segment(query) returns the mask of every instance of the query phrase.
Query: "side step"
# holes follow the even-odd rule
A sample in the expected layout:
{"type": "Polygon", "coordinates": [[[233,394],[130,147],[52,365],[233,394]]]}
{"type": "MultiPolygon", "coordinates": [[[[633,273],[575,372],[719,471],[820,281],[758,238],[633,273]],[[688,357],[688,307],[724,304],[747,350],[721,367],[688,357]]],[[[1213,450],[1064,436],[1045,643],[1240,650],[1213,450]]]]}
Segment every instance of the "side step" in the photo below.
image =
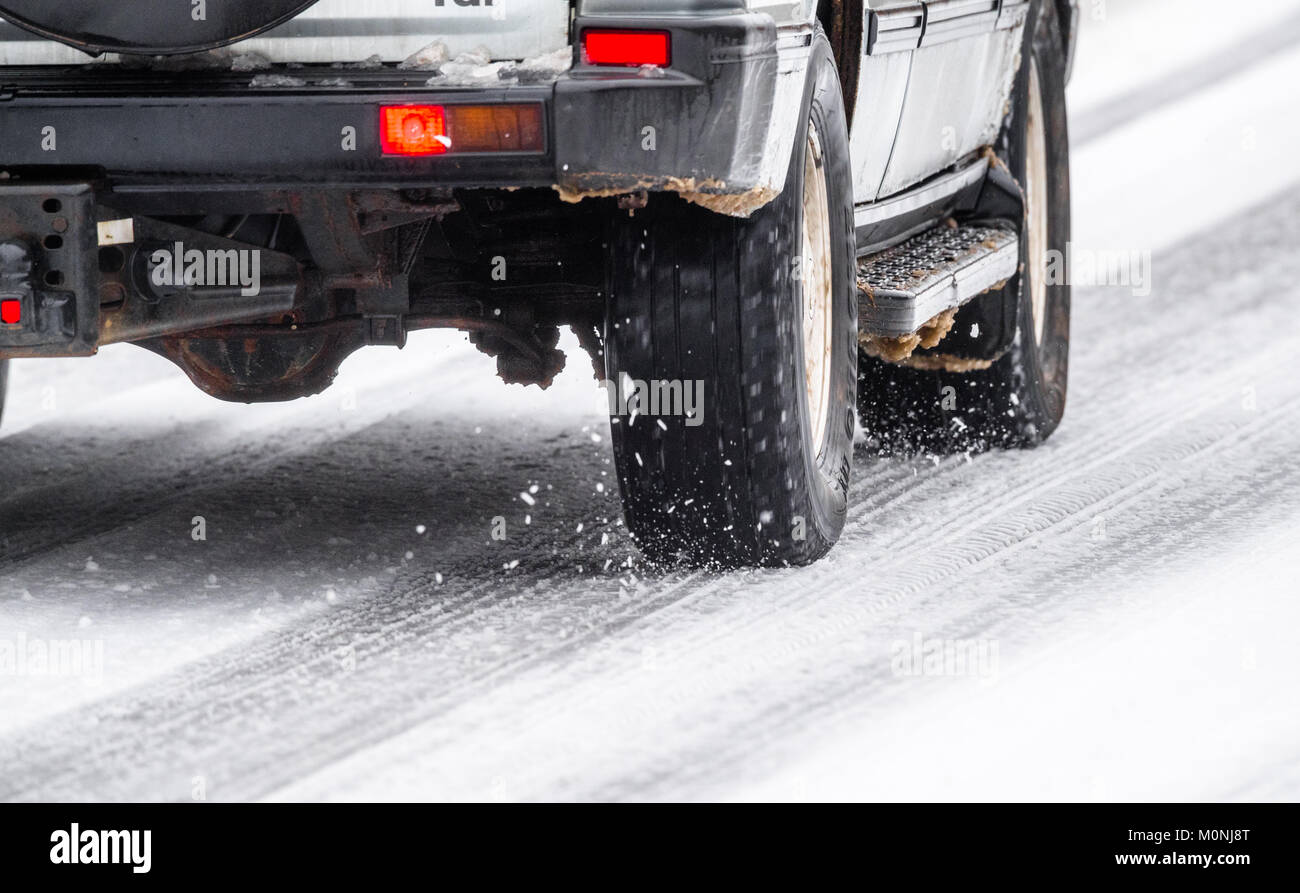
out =
{"type": "Polygon", "coordinates": [[[942,224],[858,262],[859,324],[860,332],[890,339],[912,335],[937,316],[968,301],[1014,276],[1019,266],[1019,238],[1014,232],[987,226],[942,224]]]}

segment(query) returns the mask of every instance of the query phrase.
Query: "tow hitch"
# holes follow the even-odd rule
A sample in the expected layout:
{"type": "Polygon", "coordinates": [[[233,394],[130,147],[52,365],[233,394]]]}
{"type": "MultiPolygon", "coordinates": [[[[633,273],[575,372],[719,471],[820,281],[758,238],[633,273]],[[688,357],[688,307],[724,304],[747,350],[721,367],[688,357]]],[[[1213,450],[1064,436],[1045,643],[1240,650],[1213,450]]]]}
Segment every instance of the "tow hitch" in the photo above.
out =
{"type": "Polygon", "coordinates": [[[279,252],[146,217],[126,217],[99,202],[92,184],[30,184],[0,183],[0,358],[89,356],[109,343],[139,341],[219,324],[257,319],[292,310],[301,285],[301,271],[297,259],[279,252]]]}
{"type": "Polygon", "coordinates": [[[0,185],[0,357],[61,356],[87,356],[95,353],[99,338],[98,293],[94,286],[96,249],[93,190],[86,184],[43,185],[0,185]]]}

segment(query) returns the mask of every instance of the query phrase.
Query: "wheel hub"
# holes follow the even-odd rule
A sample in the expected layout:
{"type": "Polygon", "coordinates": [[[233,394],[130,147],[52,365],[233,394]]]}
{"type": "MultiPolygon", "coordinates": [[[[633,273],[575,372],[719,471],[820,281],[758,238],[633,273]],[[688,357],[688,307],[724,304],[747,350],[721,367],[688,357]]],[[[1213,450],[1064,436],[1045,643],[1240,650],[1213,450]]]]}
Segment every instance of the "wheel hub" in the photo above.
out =
{"type": "Polygon", "coordinates": [[[810,124],[804,166],[804,182],[802,202],[802,255],[799,266],[802,298],[802,325],[804,372],[810,430],[819,451],[825,434],[831,385],[833,278],[830,236],[829,204],[819,136],[815,125],[810,124]]]}
{"type": "Polygon", "coordinates": [[[1029,69],[1029,87],[1026,141],[1025,187],[1027,214],[1028,287],[1036,345],[1042,346],[1046,327],[1047,294],[1046,271],[1047,266],[1049,201],[1047,149],[1041,85],[1036,62],[1031,62],[1029,69]]]}

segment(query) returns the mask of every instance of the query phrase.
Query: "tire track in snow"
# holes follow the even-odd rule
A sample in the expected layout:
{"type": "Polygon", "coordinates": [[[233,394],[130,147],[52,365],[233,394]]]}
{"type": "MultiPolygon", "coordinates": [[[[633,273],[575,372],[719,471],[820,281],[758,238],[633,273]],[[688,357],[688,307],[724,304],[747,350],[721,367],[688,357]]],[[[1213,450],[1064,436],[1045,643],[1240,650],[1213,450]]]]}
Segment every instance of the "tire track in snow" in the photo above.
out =
{"type": "MultiPolygon", "coordinates": [[[[479,628],[494,621],[490,615],[507,611],[518,620],[512,603],[539,589],[553,590],[552,577],[561,572],[572,580],[576,541],[559,543],[560,557],[543,560],[526,581],[526,588],[507,597],[497,594],[500,575],[485,569],[480,544],[472,544],[444,566],[450,581],[462,576],[470,581],[468,590],[457,594],[451,585],[436,601],[437,584],[419,582],[405,590],[399,588],[310,621],[305,626],[277,634],[239,650],[238,660],[227,652],[167,679],[87,711],[76,733],[66,739],[65,717],[21,734],[20,738],[42,738],[46,730],[65,742],[104,739],[103,729],[124,716],[130,725],[149,715],[155,731],[145,752],[167,753],[197,731],[202,736],[216,725],[230,732],[226,706],[235,712],[251,703],[266,707],[265,713],[276,715],[275,704],[301,696],[304,675],[323,670],[326,677],[336,674],[340,663],[331,651],[338,644],[353,648],[353,658],[363,665],[372,658],[397,658],[408,644],[420,650],[432,637],[452,637],[463,627],[479,628]]],[[[140,753],[128,734],[96,750],[100,760],[133,764],[140,753]]],[[[635,607],[594,618],[592,635],[601,636],[604,625],[617,622],[639,609],[635,607]]],[[[68,780],[67,796],[82,796],[95,785],[85,778],[68,780]]],[[[533,548],[534,554],[556,550],[548,532],[533,548]]],[[[9,797],[35,796],[18,784],[0,794],[9,797]]],[[[511,498],[505,490],[487,500],[495,509],[511,498]]],[[[564,621],[570,618],[572,606],[562,604],[556,611],[564,621]]],[[[589,461],[572,464],[578,476],[590,470],[589,461]]],[[[545,628],[545,620],[532,613],[528,621],[545,628]]],[[[353,446],[358,456],[368,453],[371,445],[353,446]]],[[[327,677],[321,687],[328,694],[334,682],[327,677]]],[[[470,474],[471,478],[493,481],[489,475],[470,474]]],[[[409,480],[389,492],[405,492],[409,480]]],[[[25,762],[32,763],[31,748],[25,748],[25,762]]],[[[502,669],[494,664],[485,669],[489,674],[502,669]]],[[[398,500],[397,507],[403,515],[408,511],[398,500]]],[[[489,464],[503,457],[488,456],[489,464]]],[[[439,501],[459,502],[454,496],[439,501]]],[[[443,529],[448,538],[456,531],[443,529]]]]}
{"type": "MultiPolygon", "coordinates": [[[[175,686],[183,691],[214,690],[219,698],[234,703],[255,703],[258,714],[274,713],[268,707],[283,699],[284,689],[293,675],[285,673],[285,665],[296,661],[301,663],[304,652],[311,651],[301,642],[301,633],[295,632],[292,636],[298,640],[277,647],[256,661],[242,655],[235,663],[238,677],[255,680],[251,687],[233,686],[229,668],[220,670],[216,679],[197,679],[189,674],[175,686]]],[[[581,641],[566,642],[562,648],[522,657],[489,666],[486,673],[445,692],[438,699],[441,706],[466,701],[488,680],[498,681],[502,678],[533,667],[539,662],[549,663],[580,650],[586,644],[598,642],[623,629],[627,623],[645,620],[657,608],[641,605],[629,615],[611,617],[597,632],[581,641]]],[[[436,627],[430,627],[427,611],[410,613],[407,599],[418,605],[422,593],[417,589],[411,591],[403,600],[385,607],[381,614],[397,619],[389,626],[378,630],[365,643],[352,639],[360,662],[386,652],[401,650],[406,646],[402,632],[411,630],[417,641],[431,639],[436,633],[436,627]]],[[[169,721],[162,721],[155,732],[158,739],[150,750],[183,734],[186,728],[204,725],[204,716],[220,720],[225,711],[219,710],[213,716],[211,700],[197,710],[177,711],[177,704],[161,692],[150,691],[150,704],[134,704],[124,712],[137,723],[142,713],[170,717],[169,721]]],[[[903,580],[907,584],[888,601],[878,600],[869,613],[850,617],[836,629],[862,624],[894,603],[905,600],[906,594],[935,586],[939,579],[927,577],[918,582],[905,573],[911,555],[904,554],[878,568],[879,575],[903,580]]],[[[939,578],[957,576],[978,570],[978,562],[1006,551],[1008,543],[1016,543],[1013,524],[1012,530],[991,538],[976,538],[973,545],[979,558],[966,562],[956,560],[950,551],[942,563],[939,578]]],[[[488,622],[479,604],[491,587],[491,582],[485,582],[465,593],[464,600],[450,611],[439,605],[436,613],[452,615],[439,618],[444,633],[452,633],[452,627],[481,625],[488,622]]],[[[365,621],[350,615],[341,619],[332,617],[328,628],[307,633],[316,640],[317,664],[329,665],[335,662],[329,655],[330,649],[318,643],[329,639],[335,629],[350,630],[370,625],[365,621]]],[[[784,625],[787,621],[790,608],[808,600],[805,592],[793,598],[794,605],[782,602],[768,604],[761,617],[770,624],[784,625]]],[[[724,632],[714,631],[724,642],[708,641],[694,642],[691,647],[698,652],[707,652],[742,633],[750,633],[751,629],[730,627],[724,632]]],[[[529,581],[529,586],[511,595],[511,600],[528,601],[529,595],[552,584],[549,573],[529,581]]],[[[946,538],[950,541],[977,534],[991,522],[986,515],[979,523],[959,527],[946,538]]],[[[1160,475],[1170,459],[1162,458],[1143,464],[1142,483],[1160,475]]],[[[1059,512],[1060,518],[1053,524],[1067,524],[1092,504],[1086,502],[1082,507],[1070,506],[1059,512]]],[[[377,736],[381,740],[388,733],[412,721],[417,716],[407,709],[399,722],[383,725],[385,733],[377,736]]],[[[1024,508],[1030,501],[1021,494],[991,518],[996,521],[1009,508],[1024,508]]],[[[376,703],[364,718],[369,722],[389,711],[392,704],[376,703]]],[[[295,769],[301,769],[314,760],[305,760],[299,751],[293,754],[295,769]]],[[[1271,415],[1256,421],[1256,426],[1268,430],[1276,421],[1271,415]]],[[[1175,439],[1172,446],[1176,452],[1185,452],[1189,446],[1175,439]]],[[[1088,474],[1090,468],[1074,468],[1068,478],[1088,474]]],[[[1037,508],[1050,514],[1059,510],[1051,502],[1037,508]]],[[[795,644],[807,645],[823,633],[815,628],[811,633],[812,638],[795,644]]],[[[257,775],[246,768],[241,780],[247,784],[257,775]]],[[[123,755],[107,753],[100,755],[117,764],[123,755]]],[[[129,788],[121,793],[127,796],[141,796],[141,790],[129,788]]],[[[87,779],[78,779],[69,789],[80,789],[87,779]]],[[[241,790],[241,795],[257,794],[257,789],[241,790]]],[[[660,600],[660,604],[672,604],[671,589],[668,598],[660,600]]],[[[542,709],[550,713],[555,705],[547,704],[542,709]]],[[[338,753],[332,750],[330,755],[337,757],[338,753]]],[[[326,694],[340,694],[326,690],[326,694]]],[[[351,694],[342,692],[349,699],[351,694]]]]}
{"type": "MultiPolygon", "coordinates": [[[[1113,583],[1150,558],[1152,548],[1184,554],[1224,518],[1240,524],[1287,506],[1295,483],[1292,363],[1297,341],[1273,283],[1297,281],[1293,252],[1298,204],[1294,196],[1227,228],[1233,239],[1199,239],[1166,258],[1180,268],[1139,313],[1121,315],[1120,302],[1087,293],[1107,310],[1081,308],[1074,405],[1059,438],[1041,452],[928,462],[859,461],[855,506],[844,541],[826,563],[805,571],[655,576],[619,598],[616,581],[574,574],[579,537],[558,535],[524,544],[519,574],[498,573],[496,560],[452,518],[433,529],[448,541],[448,584],[440,589],[418,573],[404,572],[386,594],[367,597],[198,663],[119,697],[0,740],[3,764],[24,766],[23,778],[0,781],[0,796],[187,798],[190,771],[209,772],[215,797],[366,791],[372,777],[390,770],[409,785],[437,762],[456,767],[502,766],[537,741],[518,787],[537,796],[692,796],[759,771],[851,716],[879,714],[899,697],[874,654],[855,652],[855,638],[877,644],[918,627],[960,637],[991,633],[1021,646],[1057,629],[1062,615],[1083,610],[1084,574],[1113,583]],[[1166,496],[1184,525],[1135,531],[1102,561],[1053,547],[1079,536],[1093,513],[1132,510],[1166,496]],[[1209,483],[1226,457],[1269,487],[1260,495],[1237,490],[1211,502],[1203,491],[1180,497],[1168,468],[1191,467],[1209,483]],[[1260,417],[1241,427],[1227,415],[1235,382],[1271,382],[1278,392],[1260,417]],[[675,658],[675,683],[659,689],[642,681],[644,646],[675,658]],[[1223,256],[1245,246],[1268,263],[1244,273],[1223,256]],[[331,650],[351,645],[359,670],[345,676],[331,650]],[[646,738],[638,747],[601,733],[602,723],[646,738]],[[648,696],[640,710],[619,709],[618,697],[633,691],[648,696]],[[1225,291],[1237,297],[1236,318],[1218,317],[1225,291]],[[594,751],[570,739],[584,729],[596,735],[594,751]],[[1033,549],[1052,552],[1045,561],[1014,563],[1033,549]],[[858,594],[875,576],[890,581],[882,591],[858,594]],[[1135,395],[1134,368],[1152,376],[1135,395]]],[[[235,489],[269,484],[291,457],[361,458],[357,441],[392,429],[378,423],[353,436],[276,455],[235,482],[235,489]]],[[[577,492],[587,459],[564,458],[548,473],[566,478],[567,520],[609,509],[577,492]]],[[[490,492],[518,453],[504,445],[475,458],[490,492]]],[[[360,479],[416,486],[416,478],[362,469],[360,479]]],[[[470,506],[492,505],[512,488],[502,482],[493,495],[476,495],[470,506]]],[[[486,785],[448,783],[447,791],[484,797],[486,785]]],[[[224,485],[205,481],[193,490],[207,499],[224,485]]],[[[315,473],[319,485],[338,485],[337,473],[315,473]]],[[[600,556],[620,557],[628,547],[619,541],[600,556]]],[[[380,496],[376,507],[396,513],[399,504],[380,496]]],[[[284,522],[310,523],[305,512],[284,522]]]]}
{"type": "MultiPolygon", "coordinates": [[[[929,616],[923,627],[928,638],[997,640],[1001,645],[1003,672],[1025,673],[1026,652],[1042,649],[1041,633],[1075,610],[1081,599],[1095,616],[1118,601],[1106,587],[1122,588],[1129,575],[1149,569],[1152,549],[1166,549],[1189,558],[1210,546],[1232,546],[1232,535],[1224,532],[1225,524],[1241,524],[1243,531],[1262,511],[1296,511],[1300,502],[1293,494],[1300,488],[1300,465],[1289,445],[1276,445],[1268,455],[1275,463],[1259,463],[1260,480],[1269,496],[1262,500],[1252,492],[1236,488],[1224,499],[1207,502],[1205,493],[1179,507],[1184,523],[1162,527],[1156,534],[1110,544],[1105,565],[1086,560],[1050,564],[1018,579],[1024,591],[1021,602],[1012,601],[1004,592],[957,616],[943,617],[943,599],[960,596],[969,580],[949,581],[942,588],[926,590],[926,601],[915,608],[929,616]],[[1023,626],[1025,607],[1031,600],[1036,614],[1034,627],[1023,626]]],[[[845,671],[838,680],[819,679],[817,685],[778,702],[734,725],[672,753],[659,754],[652,770],[643,770],[631,785],[620,775],[575,794],[580,799],[707,799],[733,796],[799,754],[814,750],[828,734],[851,723],[864,724],[925,693],[889,675],[889,651],[881,649],[873,666],[845,671]],[[767,740],[766,751],[747,742],[767,740]]],[[[1060,536],[1074,532],[1065,523],[1013,544],[1006,553],[1028,548],[1045,534],[1060,536]]],[[[1242,441],[1235,448],[1247,459],[1266,432],[1242,441]]],[[[915,631],[900,623],[890,627],[902,641],[915,631]]],[[[1294,405],[1284,418],[1290,423],[1300,422],[1294,405]]],[[[1135,502],[1148,494],[1124,493],[1125,501],[1135,502]]],[[[1231,789],[1213,796],[1231,796],[1231,789]]]]}
{"type": "MultiPolygon", "coordinates": [[[[195,491],[241,481],[281,461],[367,429],[403,409],[410,397],[400,395],[398,386],[411,381],[412,369],[398,365],[369,382],[354,411],[322,414],[322,401],[305,400],[279,406],[271,413],[260,407],[241,413],[237,407],[177,399],[194,387],[187,382],[151,383],[142,390],[159,392],[154,399],[191,407],[178,418],[164,424],[142,419],[148,430],[125,438],[120,428],[110,438],[96,431],[93,422],[86,432],[73,426],[90,421],[81,413],[27,429],[3,440],[6,462],[15,470],[0,502],[0,571],[135,523],[191,500],[195,491]]],[[[423,372],[466,380],[473,374],[440,357],[423,372]]],[[[125,397],[95,407],[102,412],[111,412],[125,397]]],[[[337,404],[324,400],[325,405],[337,410],[337,404]]]]}
{"type": "MultiPolygon", "coordinates": [[[[925,567],[925,573],[905,575],[906,585],[894,601],[905,602],[908,595],[931,590],[944,581],[943,591],[970,586],[970,579],[992,558],[1004,556],[1045,537],[1067,534],[1088,523],[1096,510],[1115,511],[1149,496],[1168,480],[1168,468],[1195,462],[1211,462],[1217,450],[1238,449],[1237,442],[1293,430],[1293,408],[1270,412],[1239,428],[1233,420],[1216,422],[1209,431],[1190,441],[1180,439],[1178,427],[1217,408],[1222,415],[1235,393],[1224,385],[1242,376],[1242,366],[1222,371],[1199,383],[1196,392],[1209,394],[1190,408],[1184,406],[1165,414],[1165,421],[1156,432],[1134,438],[1130,424],[1138,419],[1123,416],[1109,420],[1110,439],[1123,445],[1119,453],[1102,453],[1097,460],[1080,468],[1065,464],[1066,473],[1052,475],[1051,484],[1062,486],[1082,477],[1078,492],[1058,498],[1042,493],[1041,505],[1020,497],[1014,503],[1027,514],[1047,515],[1051,521],[1046,528],[1035,530],[1019,520],[998,534],[980,535],[991,519],[958,532],[971,532],[976,556],[967,565],[954,560],[949,552],[939,559],[937,568],[925,567]],[[1117,474],[1119,481],[1107,481],[1098,492],[1090,492],[1086,478],[1116,458],[1145,445],[1154,455],[1143,457],[1135,473],[1117,474]],[[967,573],[951,573],[952,566],[967,573]],[[1027,536],[1018,534],[1019,525],[1027,536]]],[[[1286,381],[1296,346],[1294,337],[1250,358],[1244,363],[1253,377],[1286,381]]],[[[691,651],[707,653],[713,646],[722,645],[726,654],[753,652],[753,643],[737,642],[745,629],[730,625],[712,641],[702,640],[698,628],[692,631],[691,651]]],[[[540,699],[537,711],[550,715],[566,704],[582,703],[582,697],[542,698],[543,687],[533,694],[540,699]]],[[[842,618],[837,628],[868,628],[874,615],[869,611],[842,618]]],[[[783,624],[789,620],[788,604],[781,604],[776,611],[763,611],[761,617],[779,616],[783,624]]],[[[601,685],[620,692],[625,679],[601,676],[601,685]]],[[[1239,508],[1248,513],[1252,504],[1266,514],[1269,505],[1254,503],[1238,494],[1239,508]]],[[[1262,463],[1261,476],[1267,479],[1270,467],[1286,469],[1288,476],[1294,472],[1293,466],[1262,463]]],[[[502,730],[485,729],[470,736],[473,740],[489,740],[502,730]]],[[[752,741],[752,734],[726,734],[723,739],[736,741],[752,741]]],[[[804,584],[793,600],[802,602],[812,584],[804,584]]],[[[676,675],[693,679],[693,668],[682,667],[676,675]]],[[[1055,456],[1045,465],[1049,474],[1062,457],[1055,456]]],[[[960,516],[969,506],[956,505],[952,514],[960,516]]],[[[767,604],[768,591],[751,596],[767,604]]],[[[858,572],[868,577],[874,569],[869,564],[858,572]]],[[[1289,457],[1286,443],[1277,459],[1289,457]]],[[[1051,576],[1046,576],[1041,583],[1050,588],[1051,576]]],[[[652,624],[664,619],[656,616],[645,621],[652,624]]],[[[746,732],[763,728],[761,721],[746,732]]],[[[797,698],[780,703],[805,703],[797,698]]],[[[686,765],[679,760],[671,760],[670,765],[686,765]]],[[[781,633],[789,639],[793,634],[787,629],[781,633]]],[[[806,574],[818,577],[816,567],[806,574]]],[[[512,723],[521,717],[511,711],[512,723]]],[[[1286,492],[1274,486],[1268,492],[1286,492]]],[[[897,572],[899,566],[885,568],[897,572]]],[[[1259,321],[1247,319],[1245,325],[1259,321]]]]}
{"type": "MultiPolygon", "coordinates": [[[[786,755],[809,747],[838,722],[866,708],[879,710],[896,685],[889,672],[888,642],[923,626],[927,635],[962,638],[995,636],[1008,645],[1022,645],[1034,636],[1020,627],[1026,604],[993,599],[955,613],[942,602],[947,596],[960,596],[995,570],[989,564],[1053,538],[1073,536],[1090,520],[1093,505],[1143,501],[1169,472],[1160,467],[1098,502],[1056,507],[1049,525],[1018,537],[1019,519],[1007,523],[999,535],[982,536],[983,530],[954,545],[953,572],[941,580],[900,579],[889,593],[924,593],[924,603],[904,598],[856,600],[850,588],[824,593],[804,592],[777,612],[762,611],[763,622],[712,628],[713,642],[698,629],[698,618],[676,618],[677,627],[690,624],[687,636],[678,628],[671,683],[665,691],[644,679],[646,669],[605,655],[584,655],[579,665],[533,680],[490,708],[472,712],[486,716],[483,727],[467,728],[458,721],[447,722],[474,742],[521,739],[545,742],[564,729],[583,729],[597,716],[606,724],[627,726],[620,740],[656,740],[650,727],[686,724],[672,713],[680,705],[726,704],[772,676],[794,680],[778,698],[747,693],[762,709],[712,731],[703,742],[683,735],[689,745],[656,752],[640,766],[624,752],[611,768],[584,759],[585,784],[564,788],[553,781],[573,775],[568,754],[553,755],[549,764],[530,746],[528,763],[514,782],[524,797],[594,799],[690,797],[739,773],[760,777],[753,764],[767,742],[786,755]],[[830,661],[834,673],[822,669],[821,656],[842,654],[845,635],[880,645],[863,663],[830,661]],[[565,688],[565,680],[582,680],[580,690],[565,688]],[[760,656],[764,669],[756,672],[750,661],[760,656]]],[[[1206,527],[1218,537],[1223,523],[1277,507],[1296,508],[1300,500],[1288,496],[1300,475],[1300,467],[1286,443],[1257,454],[1258,441],[1277,432],[1273,424],[1300,421],[1295,402],[1246,431],[1234,431],[1175,461],[1190,475],[1218,462],[1226,450],[1258,462],[1269,501],[1238,491],[1232,499],[1216,503],[1220,516],[1204,510],[1204,494],[1194,494],[1189,525],[1171,527],[1159,542],[1123,540],[1097,575],[1121,581],[1130,565],[1148,563],[1150,549],[1203,543],[1206,527]]],[[[427,733],[358,759],[367,766],[396,766],[403,776],[419,778],[433,763],[473,766],[473,759],[427,733]]],[[[1024,581],[1037,616],[1034,632],[1048,624],[1047,612],[1068,611],[1081,592],[1062,590],[1060,577],[1070,581],[1076,591],[1096,561],[1090,554],[1083,565],[1051,565],[1024,581]]],[[[344,769],[292,786],[279,795],[289,799],[326,796],[334,790],[344,797],[394,796],[394,789],[370,785],[365,774],[344,769]]],[[[651,641],[672,639],[669,618],[659,614],[646,622],[666,626],[662,634],[645,636],[651,641]]],[[[690,724],[708,727],[711,719],[700,714],[690,724]]],[[[751,594],[765,604],[776,590],[751,594]]],[[[619,651],[619,642],[603,643],[604,651],[619,651]]]]}
{"type": "MultiPolygon", "coordinates": [[[[480,583],[481,589],[469,592],[446,622],[446,629],[427,628],[429,617],[400,600],[378,609],[379,625],[370,642],[371,649],[358,655],[364,659],[436,641],[440,642],[459,630],[515,621],[526,615],[537,624],[536,602],[544,598],[543,591],[557,582],[548,572],[525,581],[526,586],[493,593],[493,582],[480,583]],[[510,602],[524,607],[511,613],[507,606],[510,602]]],[[[467,702],[510,676],[540,667],[551,669],[595,642],[597,646],[630,626],[658,623],[657,613],[665,606],[676,604],[673,597],[683,595],[696,604],[721,595],[735,594],[743,584],[729,578],[713,579],[706,577],[682,580],[668,591],[667,597],[647,606],[642,600],[636,609],[606,618],[605,623],[583,639],[572,639],[559,648],[524,650],[505,661],[489,663],[460,686],[453,687],[429,710],[430,716],[447,707],[467,702]],[[703,581],[703,588],[691,593],[690,586],[703,581]]],[[[302,634],[295,630],[289,640],[254,660],[251,653],[222,655],[222,659],[236,666],[233,677],[256,680],[251,688],[232,683],[232,672],[228,667],[217,670],[217,676],[199,681],[202,694],[215,696],[217,703],[252,705],[254,712],[265,716],[275,711],[267,709],[287,697],[286,691],[303,684],[286,666],[302,662],[303,654],[340,630],[345,633],[374,624],[373,619],[348,616],[331,620],[328,626],[302,634]]],[[[933,548],[934,537],[946,536],[948,542],[979,531],[1010,509],[1032,507],[1035,487],[1041,496],[1042,479],[1006,491],[999,500],[988,501],[983,494],[974,494],[984,512],[979,523],[962,523],[940,513],[926,513],[925,523],[934,525],[911,551],[893,557],[883,570],[905,570],[920,552],[933,548]]],[[[791,607],[807,603],[809,585],[801,585],[792,596],[765,601],[762,610],[747,615],[749,626],[726,623],[723,628],[694,629],[688,648],[704,653],[717,647],[734,647],[737,637],[759,622],[777,626],[787,623],[791,607]]],[[[243,769],[241,794],[257,794],[276,781],[283,781],[284,766],[277,768],[274,760],[261,759],[243,769]]],[[[352,707],[349,723],[362,719],[371,721],[395,710],[392,698],[377,700],[364,711],[357,711],[355,693],[318,685],[319,689],[352,707]]],[[[299,750],[276,754],[293,760],[292,774],[316,763],[325,764],[347,752],[356,751],[361,742],[355,738],[343,746],[335,746],[308,755],[299,750]]],[[[209,713],[207,707],[182,713],[178,724],[161,723],[154,745],[183,734],[183,727],[197,724],[202,731],[212,731],[212,724],[204,722],[203,716],[221,716],[222,710],[209,713]]],[[[134,703],[122,713],[138,725],[142,714],[174,715],[175,702],[151,691],[143,701],[134,703]]],[[[1059,454],[1040,464],[1054,486],[1103,465],[1107,456],[1102,450],[1101,457],[1079,469],[1066,465],[1062,472],[1059,454]]],[[[933,501],[941,495],[910,489],[895,496],[902,501],[871,509],[871,513],[888,512],[905,515],[910,508],[908,501],[933,501]]],[[[383,725],[380,734],[366,734],[366,739],[381,740],[420,717],[421,711],[411,711],[408,704],[401,720],[383,725]]],[[[1267,367],[1261,375],[1283,363],[1291,346],[1275,344],[1270,353],[1254,361],[1267,367]]],[[[867,621],[892,607],[890,603],[877,602],[869,607],[869,613],[845,619],[835,627],[842,629],[867,621]]],[[[1158,433],[1168,435],[1177,422],[1191,417],[1186,406],[1170,410],[1158,433]]],[[[1015,540],[1013,531],[976,544],[991,555],[1015,540]]],[[[114,765],[126,761],[129,752],[143,742],[136,742],[120,751],[101,752],[101,758],[114,765]]],[[[1128,433],[1127,425],[1112,423],[1113,436],[1131,450],[1138,444],[1128,433]]],[[[822,633],[815,627],[791,645],[797,654],[800,646],[817,642],[822,633]]],[[[1219,372],[1212,392],[1241,373],[1236,368],[1219,372]]],[[[184,673],[173,688],[193,692],[196,679],[184,673]]],[[[949,577],[966,567],[947,559],[939,564],[949,577]]],[[[944,475],[935,474],[926,482],[933,490],[942,489],[944,475]]],[[[942,575],[912,585],[912,591],[935,586],[942,575]]],[[[568,622],[572,613],[569,606],[562,606],[556,615],[562,624],[568,622]]],[[[125,789],[126,795],[147,796],[148,785],[125,789]]],[[[66,789],[82,791],[89,778],[77,778],[66,789]]],[[[973,474],[963,462],[948,465],[952,472],[973,474]]],[[[410,591],[406,597],[415,603],[427,593],[417,588],[410,591]]],[[[989,458],[1008,464],[1012,457],[985,457],[977,461],[987,464],[989,458]]],[[[950,514],[960,517],[968,507],[958,504],[950,514]]],[[[460,675],[466,668],[460,665],[444,679],[460,675]]],[[[1148,432],[1141,444],[1152,440],[1158,434],[1148,432]]],[[[274,725],[266,729],[266,735],[277,735],[274,725]]],[[[318,664],[328,664],[329,657],[316,659],[318,664]]],[[[1182,449],[1186,446],[1174,439],[1175,448],[1182,449]]],[[[187,744],[180,752],[195,752],[187,744]]],[[[311,735],[319,736],[321,729],[315,728],[311,735]]],[[[764,575],[747,575],[751,581],[764,575]]],[[[419,669],[430,669],[417,661],[419,669]]],[[[798,575],[787,571],[786,578],[798,575]]],[[[548,704],[545,709],[549,711],[556,705],[548,704]]],[[[131,735],[123,735],[125,745],[131,735]]],[[[1099,452],[1089,445],[1088,452],[1099,452]]]]}

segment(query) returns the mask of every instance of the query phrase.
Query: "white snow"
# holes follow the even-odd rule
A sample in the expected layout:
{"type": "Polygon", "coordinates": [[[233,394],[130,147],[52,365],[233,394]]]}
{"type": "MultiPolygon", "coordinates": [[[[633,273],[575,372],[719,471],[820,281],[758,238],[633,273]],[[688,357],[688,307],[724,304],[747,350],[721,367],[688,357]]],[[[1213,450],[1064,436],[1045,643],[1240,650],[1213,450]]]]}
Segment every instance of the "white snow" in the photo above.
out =
{"type": "Polygon", "coordinates": [[[1237,45],[1269,32],[1278,23],[1300,14],[1300,0],[1232,0],[1230,15],[1221,0],[1081,0],[1082,29],[1076,58],[1074,79],[1069,88],[1073,115],[1085,115],[1119,97],[1234,50],[1237,45]]]}
{"type": "Polygon", "coordinates": [[[450,56],[446,43],[440,40],[432,43],[422,48],[399,64],[399,69],[414,70],[436,70],[444,63],[450,60],[450,56]]]}
{"type": "Polygon", "coordinates": [[[243,53],[235,56],[231,63],[231,70],[238,72],[261,70],[271,68],[271,62],[264,55],[257,53],[243,53]]]}
{"type": "Polygon", "coordinates": [[[1295,146],[1300,144],[1300,120],[1290,91],[1279,86],[1300,83],[1300,50],[1299,46],[1184,99],[1152,110],[1141,118],[1082,146],[1072,157],[1073,176],[1087,186],[1074,190],[1075,242],[1093,249],[1161,249],[1214,226],[1218,221],[1251,208],[1300,180],[1300,164],[1296,163],[1295,146]],[[1114,213],[1115,208],[1136,206],[1137,213],[1114,213]]]}
{"type": "Polygon", "coordinates": [[[256,87],[305,87],[307,83],[304,79],[292,76],[277,74],[261,74],[254,77],[251,82],[251,86],[256,87]]]}
{"type": "Polygon", "coordinates": [[[552,52],[525,59],[518,63],[518,68],[522,70],[558,75],[570,69],[573,62],[573,51],[570,47],[564,46],[552,52]]]}

